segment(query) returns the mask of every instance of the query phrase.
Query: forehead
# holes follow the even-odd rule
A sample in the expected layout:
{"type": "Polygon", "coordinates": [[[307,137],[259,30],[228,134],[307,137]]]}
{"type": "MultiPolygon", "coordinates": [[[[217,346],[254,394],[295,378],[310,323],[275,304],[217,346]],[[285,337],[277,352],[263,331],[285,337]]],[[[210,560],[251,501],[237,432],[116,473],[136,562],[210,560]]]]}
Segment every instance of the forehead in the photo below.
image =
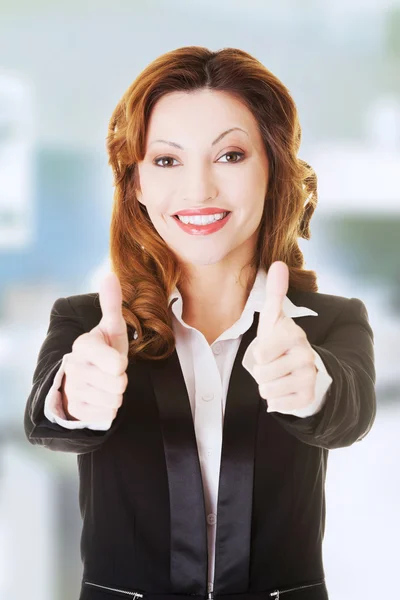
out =
{"type": "MultiPolygon", "coordinates": [[[[148,137],[155,135],[163,135],[181,133],[197,132],[206,134],[208,139],[211,134],[220,132],[234,126],[241,127],[247,131],[250,135],[257,136],[258,130],[258,124],[251,112],[243,102],[229,93],[213,90],[197,90],[193,92],[175,92],[169,93],[160,98],[152,109],[147,130],[148,137]]],[[[239,134],[246,138],[245,134],[239,134]]]]}

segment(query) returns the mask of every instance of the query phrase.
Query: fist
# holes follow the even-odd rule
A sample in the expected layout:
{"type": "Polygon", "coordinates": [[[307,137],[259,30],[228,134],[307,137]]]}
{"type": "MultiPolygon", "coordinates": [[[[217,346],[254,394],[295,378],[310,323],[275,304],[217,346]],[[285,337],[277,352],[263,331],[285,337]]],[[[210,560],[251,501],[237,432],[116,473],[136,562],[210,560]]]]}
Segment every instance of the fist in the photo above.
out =
{"type": "Polygon", "coordinates": [[[257,340],[253,354],[256,362],[254,366],[254,375],[259,387],[259,394],[268,402],[268,412],[283,410],[294,410],[306,407],[314,401],[317,373],[314,352],[303,329],[296,324],[292,318],[286,316],[283,310],[283,303],[289,287],[289,269],[283,261],[276,261],[271,265],[267,275],[266,294],[266,300],[260,314],[257,332],[257,340]]]}
{"type": "Polygon", "coordinates": [[[67,356],[65,364],[65,373],[62,391],[64,408],[69,418],[92,422],[113,420],[122,403],[123,397],[128,381],[126,370],[129,362],[128,357],[129,344],[127,326],[122,314],[122,293],[120,283],[117,276],[113,273],[108,273],[100,284],[99,298],[102,311],[101,321],[89,332],[82,334],[74,341],[71,354],[67,356]]]}

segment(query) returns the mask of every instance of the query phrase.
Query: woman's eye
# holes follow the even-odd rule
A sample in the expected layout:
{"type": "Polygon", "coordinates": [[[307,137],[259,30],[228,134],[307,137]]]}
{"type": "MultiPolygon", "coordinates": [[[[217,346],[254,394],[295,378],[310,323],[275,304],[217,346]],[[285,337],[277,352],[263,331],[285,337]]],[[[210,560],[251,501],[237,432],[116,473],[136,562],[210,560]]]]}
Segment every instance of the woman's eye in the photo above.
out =
{"type": "MultiPolygon", "coordinates": [[[[168,168],[175,165],[167,162],[170,161],[174,161],[178,162],[173,157],[167,156],[163,156],[154,160],[154,164],[155,164],[164,168],[168,168]],[[160,161],[162,161],[161,163],[160,165],[160,161]]],[[[236,163],[241,161],[244,155],[244,152],[235,151],[231,151],[224,154],[223,157],[231,157],[233,156],[237,158],[233,160],[231,159],[222,162],[227,162],[236,163]]]]}
{"type": "Polygon", "coordinates": [[[154,160],[154,163],[158,166],[165,167],[169,167],[170,165],[164,163],[164,164],[159,165],[158,162],[160,161],[177,160],[172,157],[166,156],[162,156],[164,157],[160,157],[154,160]]]}
{"type": "Polygon", "coordinates": [[[244,154],[243,152],[233,151],[231,151],[226,153],[222,156],[231,156],[236,155],[234,156],[240,157],[239,160],[232,160],[222,161],[225,162],[230,162],[234,163],[241,162],[242,158],[243,158],[244,154]]]}

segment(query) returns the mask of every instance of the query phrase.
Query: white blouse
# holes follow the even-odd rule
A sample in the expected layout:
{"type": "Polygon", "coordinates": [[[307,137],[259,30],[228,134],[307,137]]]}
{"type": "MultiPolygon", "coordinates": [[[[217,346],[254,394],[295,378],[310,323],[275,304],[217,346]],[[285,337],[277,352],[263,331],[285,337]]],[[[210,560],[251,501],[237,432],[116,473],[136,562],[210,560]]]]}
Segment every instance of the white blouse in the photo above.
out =
{"type": "MultiPolygon", "coordinates": [[[[183,305],[182,297],[177,287],[170,295],[169,302],[173,301],[173,327],[178,355],[190,401],[198,449],[205,496],[208,525],[207,529],[209,560],[208,592],[213,591],[217,502],[224,412],[229,381],[234,361],[243,335],[252,325],[255,311],[260,312],[265,302],[267,274],[264,269],[260,268],[240,318],[210,345],[200,331],[186,324],[182,319],[183,305]]],[[[95,430],[108,430],[113,421],[93,423],[67,420],[63,410],[60,390],[64,371],[64,365],[66,354],[55,376],[53,384],[45,400],[44,413],[47,419],[69,429],[88,428],[95,430]]],[[[302,409],[294,410],[280,410],[281,413],[304,417],[313,415],[321,408],[332,379],[318,353],[314,351],[317,372],[315,401],[310,405],[302,409]]],[[[294,305],[286,295],[283,305],[285,316],[294,317],[310,315],[318,317],[318,313],[306,307],[294,305]]],[[[257,337],[248,346],[241,363],[253,377],[252,370],[255,362],[252,353],[257,337]]]]}

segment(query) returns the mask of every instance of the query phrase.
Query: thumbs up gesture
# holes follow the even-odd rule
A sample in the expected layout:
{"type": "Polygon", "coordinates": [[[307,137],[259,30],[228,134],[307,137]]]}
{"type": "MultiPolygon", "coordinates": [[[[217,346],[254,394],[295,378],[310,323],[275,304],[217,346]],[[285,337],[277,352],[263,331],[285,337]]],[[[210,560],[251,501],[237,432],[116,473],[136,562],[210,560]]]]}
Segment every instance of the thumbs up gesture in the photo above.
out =
{"type": "Polygon", "coordinates": [[[253,354],[256,362],[254,366],[254,375],[259,387],[260,396],[268,401],[268,411],[294,410],[306,407],[314,401],[317,373],[314,352],[303,329],[296,324],[292,318],[286,316],[283,310],[283,303],[289,287],[289,269],[283,261],[276,261],[271,265],[267,275],[266,294],[266,300],[260,314],[257,332],[257,340],[253,354]]]}
{"type": "Polygon", "coordinates": [[[127,326],[122,314],[122,293],[119,280],[114,273],[108,273],[100,284],[99,298],[102,311],[102,317],[99,323],[89,332],[82,334],[74,341],[71,354],[67,356],[62,392],[64,410],[70,419],[92,422],[109,421],[114,419],[121,404],[128,381],[126,370],[129,362],[128,357],[129,344],[127,330],[127,326]]]}

